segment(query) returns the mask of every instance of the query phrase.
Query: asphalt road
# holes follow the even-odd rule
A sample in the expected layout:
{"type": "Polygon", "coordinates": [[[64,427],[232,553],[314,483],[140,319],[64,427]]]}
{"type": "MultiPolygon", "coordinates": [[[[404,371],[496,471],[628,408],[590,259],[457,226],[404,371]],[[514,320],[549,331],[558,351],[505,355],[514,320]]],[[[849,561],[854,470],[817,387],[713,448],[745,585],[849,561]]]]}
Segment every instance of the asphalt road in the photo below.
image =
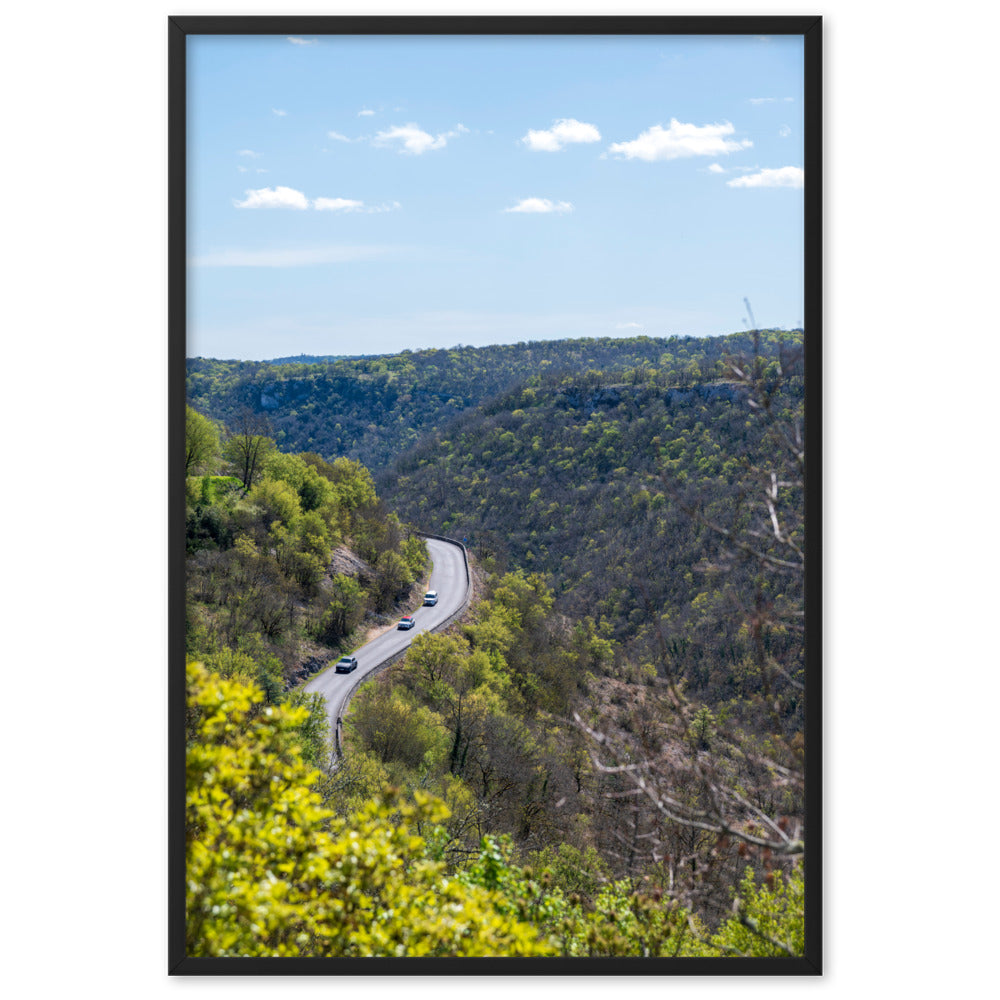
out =
{"type": "Polygon", "coordinates": [[[335,730],[337,718],[341,716],[347,695],[359,679],[390,657],[406,648],[416,636],[441,624],[461,607],[466,597],[467,581],[464,556],[460,547],[452,543],[428,538],[426,542],[433,566],[428,589],[438,591],[438,605],[431,607],[419,607],[411,611],[416,621],[415,627],[405,631],[392,629],[351,653],[358,658],[358,668],[350,674],[337,674],[332,666],[310,679],[305,686],[306,692],[322,694],[327,703],[332,730],[335,730]]]}

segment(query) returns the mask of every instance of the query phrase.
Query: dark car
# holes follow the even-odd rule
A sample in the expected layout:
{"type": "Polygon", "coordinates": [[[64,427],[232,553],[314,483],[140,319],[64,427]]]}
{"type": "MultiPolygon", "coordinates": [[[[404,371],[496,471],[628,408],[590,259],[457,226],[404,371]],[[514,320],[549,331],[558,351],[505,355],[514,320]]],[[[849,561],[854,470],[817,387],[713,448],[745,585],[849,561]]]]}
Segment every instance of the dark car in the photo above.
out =
{"type": "Polygon", "coordinates": [[[429,591],[425,594],[423,602],[424,606],[435,606],[438,602],[438,595],[436,591],[429,591]]]}
{"type": "Polygon", "coordinates": [[[356,669],[358,664],[356,657],[350,656],[344,656],[336,663],[335,670],[336,673],[349,673],[356,669]]]}
{"type": "Polygon", "coordinates": [[[402,618],[397,627],[398,630],[407,630],[413,628],[416,623],[413,616],[406,616],[402,618]]]}

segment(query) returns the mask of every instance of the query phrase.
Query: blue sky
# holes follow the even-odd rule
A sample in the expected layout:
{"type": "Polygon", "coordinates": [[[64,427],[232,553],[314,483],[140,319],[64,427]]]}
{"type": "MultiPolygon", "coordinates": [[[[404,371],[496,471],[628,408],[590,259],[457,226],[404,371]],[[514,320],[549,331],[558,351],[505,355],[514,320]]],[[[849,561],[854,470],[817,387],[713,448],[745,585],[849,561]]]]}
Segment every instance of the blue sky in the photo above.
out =
{"type": "Polygon", "coordinates": [[[793,327],[802,324],[803,45],[798,37],[250,37],[194,36],[188,38],[188,355],[252,360],[306,354],[378,354],[433,346],[476,345],[581,336],[707,335],[742,330],[746,295],[761,326],[793,327]]]}

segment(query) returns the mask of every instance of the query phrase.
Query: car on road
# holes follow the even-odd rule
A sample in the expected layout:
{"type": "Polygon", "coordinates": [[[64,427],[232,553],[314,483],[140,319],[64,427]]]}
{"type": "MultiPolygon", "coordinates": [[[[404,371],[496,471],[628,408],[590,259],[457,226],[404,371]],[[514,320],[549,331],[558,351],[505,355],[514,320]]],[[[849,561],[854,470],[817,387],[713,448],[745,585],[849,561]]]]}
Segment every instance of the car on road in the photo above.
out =
{"type": "Polygon", "coordinates": [[[358,664],[357,658],[352,656],[344,656],[336,663],[335,670],[336,673],[349,673],[356,669],[358,664]]]}
{"type": "Polygon", "coordinates": [[[433,606],[437,604],[438,600],[438,595],[436,591],[429,591],[425,594],[423,602],[424,606],[433,606]]]}
{"type": "Polygon", "coordinates": [[[416,623],[413,616],[404,616],[400,621],[397,627],[398,630],[405,630],[412,629],[416,623]]]}

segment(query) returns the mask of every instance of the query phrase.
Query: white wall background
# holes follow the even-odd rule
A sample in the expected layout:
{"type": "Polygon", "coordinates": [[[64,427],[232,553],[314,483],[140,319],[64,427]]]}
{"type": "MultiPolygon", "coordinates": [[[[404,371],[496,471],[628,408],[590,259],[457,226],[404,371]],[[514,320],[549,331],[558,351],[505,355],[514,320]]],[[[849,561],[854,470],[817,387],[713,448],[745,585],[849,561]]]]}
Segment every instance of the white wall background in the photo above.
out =
{"type": "MultiPolygon", "coordinates": [[[[995,493],[997,362],[993,335],[997,224],[993,61],[994,9],[962,0],[934,8],[896,2],[752,3],[730,0],[717,13],[823,13],[825,20],[826,148],[826,976],[821,980],[630,980],[633,995],[768,996],[819,992],[851,998],[921,991],[973,997],[988,992],[987,958],[995,941],[997,880],[988,810],[995,809],[996,601],[995,493]]],[[[278,13],[283,5],[56,1],[4,13],[2,146],[3,322],[3,560],[7,569],[2,694],[4,980],[14,997],[98,994],[108,998],[328,993],[337,986],[318,979],[169,981],[165,975],[165,477],[166,15],[173,13],[278,13]]],[[[404,989],[411,998],[551,990],[546,981],[359,981],[362,990],[404,989]]],[[[494,1],[478,13],[702,13],[639,0],[620,6],[586,0],[547,0],[542,8],[494,1]]],[[[302,0],[286,13],[467,13],[473,3],[406,0],[348,7],[302,0]]],[[[585,997],[603,995],[616,984],[590,979],[566,984],[585,997]]]]}

